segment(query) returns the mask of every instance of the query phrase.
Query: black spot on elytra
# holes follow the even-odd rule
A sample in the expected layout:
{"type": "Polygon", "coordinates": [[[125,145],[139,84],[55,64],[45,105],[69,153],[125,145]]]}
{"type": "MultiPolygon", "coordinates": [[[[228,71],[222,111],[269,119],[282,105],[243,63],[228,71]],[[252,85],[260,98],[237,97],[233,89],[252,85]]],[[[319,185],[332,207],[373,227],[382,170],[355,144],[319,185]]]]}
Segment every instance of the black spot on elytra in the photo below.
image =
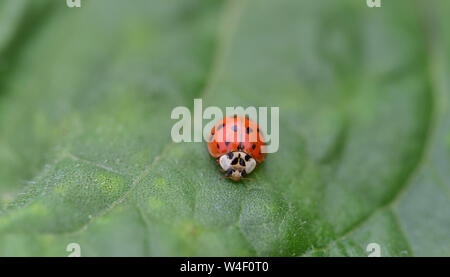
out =
{"type": "Polygon", "coordinates": [[[255,150],[256,146],[256,144],[252,144],[252,149],[255,150]]]}
{"type": "Polygon", "coordinates": [[[241,166],[245,166],[246,165],[243,159],[241,159],[243,158],[239,159],[239,163],[241,166]]]}
{"type": "Polygon", "coordinates": [[[225,125],[225,123],[221,123],[223,124],[219,125],[219,127],[217,127],[217,129],[218,131],[222,129],[225,125]]]}
{"type": "Polygon", "coordinates": [[[220,146],[217,142],[217,149],[220,149],[220,146]]]}
{"type": "Polygon", "coordinates": [[[239,131],[238,130],[238,129],[237,125],[233,125],[235,126],[232,126],[232,130],[235,132],[239,131]]]}
{"type": "Polygon", "coordinates": [[[233,156],[233,152],[231,152],[227,154],[229,159],[231,160],[232,159],[234,155],[233,156]]]}
{"type": "Polygon", "coordinates": [[[235,158],[231,163],[231,165],[235,165],[239,162],[239,158],[235,158]]]}
{"type": "Polygon", "coordinates": [[[228,169],[228,171],[226,173],[227,177],[228,176],[232,175],[233,171],[233,169],[228,169]]]}
{"type": "Polygon", "coordinates": [[[249,161],[250,157],[251,156],[247,155],[245,157],[245,161],[249,161]]]}
{"type": "Polygon", "coordinates": [[[246,133],[248,134],[254,131],[249,127],[246,128],[246,133]]]}
{"type": "Polygon", "coordinates": [[[231,143],[227,141],[228,142],[225,142],[226,147],[227,146],[231,143]]]}

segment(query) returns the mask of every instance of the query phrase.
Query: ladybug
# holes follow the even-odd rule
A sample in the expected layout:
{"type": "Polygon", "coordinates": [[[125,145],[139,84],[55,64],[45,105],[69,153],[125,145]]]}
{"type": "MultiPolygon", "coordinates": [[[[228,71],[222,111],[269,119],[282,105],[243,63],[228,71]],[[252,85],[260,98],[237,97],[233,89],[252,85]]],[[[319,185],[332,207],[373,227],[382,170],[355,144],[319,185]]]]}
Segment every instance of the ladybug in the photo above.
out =
{"type": "Polygon", "coordinates": [[[265,157],[265,153],[261,153],[261,148],[264,144],[264,138],[257,123],[243,116],[235,115],[231,117],[226,117],[219,121],[212,129],[209,136],[207,145],[209,153],[215,158],[225,173],[225,177],[234,181],[238,181],[244,178],[254,170],[256,166],[264,161],[265,157]]]}

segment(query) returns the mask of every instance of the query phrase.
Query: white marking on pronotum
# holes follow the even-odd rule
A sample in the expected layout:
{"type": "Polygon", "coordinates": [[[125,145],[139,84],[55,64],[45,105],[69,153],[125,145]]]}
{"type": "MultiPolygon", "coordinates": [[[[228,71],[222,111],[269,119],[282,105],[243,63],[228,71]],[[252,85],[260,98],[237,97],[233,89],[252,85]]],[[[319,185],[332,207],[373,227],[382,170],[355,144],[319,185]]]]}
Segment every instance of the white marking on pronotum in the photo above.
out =
{"type": "Polygon", "coordinates": [[[253,171],[256,166],[256,161],[252,158],[250,158],[246,163],[246,168],[245,170],[247,174],[249,174],[253,171]]]}
{"type": "MultiPolygon", "coordinates": [[[[235,156],[234,154],[230,160],[230,157],[226,154],[224,155],[222,155],[219,159],[219,163],[223,170],[227,171],[227,170],[231,168],[231,164],[232,160],[236,157],[235,156]]],[[[253,158],[250,158],[249,160],[245,162],[245,171],[248,175],[249,174],[255,169],[257,163],[256,162],[253,158]]],[[[246,153],[239,152],[243,157],[245,154],[246,153]]]]}
{"type": "Polygon", "coordinates": [[[222,155],[219,160],[219,163],[223,170],[227,171],[230,167],[231,166],[231,162],[232,160],[226,155],[222,155]]]}

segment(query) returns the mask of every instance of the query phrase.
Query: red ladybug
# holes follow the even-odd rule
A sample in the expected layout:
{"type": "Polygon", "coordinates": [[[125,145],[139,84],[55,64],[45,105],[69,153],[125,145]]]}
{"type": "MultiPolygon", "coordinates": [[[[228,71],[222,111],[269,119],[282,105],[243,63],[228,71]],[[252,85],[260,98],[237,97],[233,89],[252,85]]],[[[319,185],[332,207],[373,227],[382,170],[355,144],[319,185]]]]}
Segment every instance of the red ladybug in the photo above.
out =
{"type": "Polygon", "coordinates": [[[261,153],[261,148],[264,144],[264,139],[257,123],[244,117],[236,115],[232,117],[226,117],[219,121],[211,131],[207,144],[209,153],[217,160],[221,167],[225,172],[225,177],[237,181],[245,177],[253,171],[257,164],[262,163],[265,158],[265,153],[261,153]]]}

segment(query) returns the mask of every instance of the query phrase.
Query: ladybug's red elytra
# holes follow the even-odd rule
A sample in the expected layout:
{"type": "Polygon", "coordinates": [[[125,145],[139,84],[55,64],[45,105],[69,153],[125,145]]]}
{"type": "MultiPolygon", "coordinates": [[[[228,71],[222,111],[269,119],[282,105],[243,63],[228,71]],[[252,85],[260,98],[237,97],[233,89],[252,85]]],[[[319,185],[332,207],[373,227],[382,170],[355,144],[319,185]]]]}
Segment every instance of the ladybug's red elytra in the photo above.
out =
{"type": "Polygon", "coordinates": [[[261,152],[261,148],[264,144],[264,139],[257,123],[245,117],[236,115],[231,117],[226,117],[219,121],[210,132],[207,146],[210,154],[217,160],[221,167],[225,172],[225,177],[234,181],[238,181],[245,177],[253,171],[258,164],[263,162],[266,154],[261,152]]]}

